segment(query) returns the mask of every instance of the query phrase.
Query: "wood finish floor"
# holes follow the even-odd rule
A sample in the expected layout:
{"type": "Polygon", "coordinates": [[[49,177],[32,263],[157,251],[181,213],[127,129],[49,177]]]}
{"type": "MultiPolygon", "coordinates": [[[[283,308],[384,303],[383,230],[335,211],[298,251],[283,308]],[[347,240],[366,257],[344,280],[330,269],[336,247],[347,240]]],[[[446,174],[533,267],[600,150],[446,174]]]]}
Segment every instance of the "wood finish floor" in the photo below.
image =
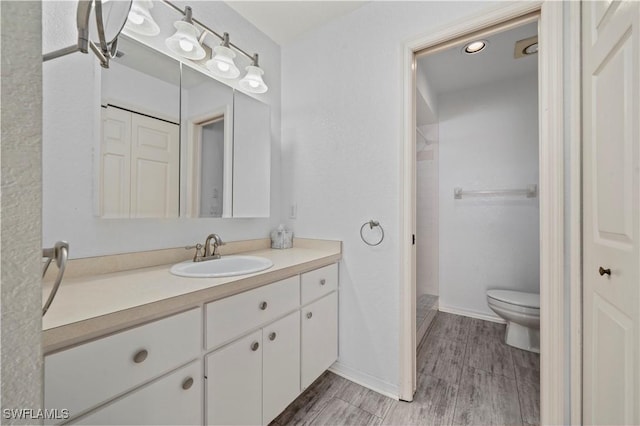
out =
{"type": "Polygon", "coordinates": [[[439,312],[418,351],[418,388],[412,403],[395,401],[327,371],[320,377],[272,422],[272,426],[299,425],[528,425],[539,424],[539,355],[513,348],[503,343],[505,325],[439,312]]]}

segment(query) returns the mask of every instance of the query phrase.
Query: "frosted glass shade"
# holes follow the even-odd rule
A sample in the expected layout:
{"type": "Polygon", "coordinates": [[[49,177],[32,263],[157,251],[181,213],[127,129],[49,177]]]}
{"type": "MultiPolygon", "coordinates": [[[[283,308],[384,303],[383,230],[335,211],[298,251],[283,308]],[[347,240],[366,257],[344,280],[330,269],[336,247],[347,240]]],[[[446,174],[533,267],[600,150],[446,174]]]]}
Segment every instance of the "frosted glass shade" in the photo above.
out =
{"type": "Polygon", "coordinates": [[[206,55],[205,51],[198,41],[198,31],[193,24],[182,21],[178,21],[173,24],[177,31],[174,35],[166,39],[166,45],[171,51],[179,55],[188,59],[195,60],[203,59],[206,55]]]}
{"type": "Polygon", "coordinates": [[[206,62],[207,68],[215,75],[225,78],[233,79],[239,76],[240,72],[235,64],[234,59],[236,55],[231,49],[225,46],[217,46],[213,48],[213,58],[206,62]]]}
{"type": "Polygon", "coordinates": [[[244,90],[248,92],[255,93],[265,93],[268,89],[262,78],[264,71],[260,68],[256,66],[251,65],[246,67],[247,74],[239,82],[239,86],[244,90]]]}
{"type": "Polygon", "coordinates": [[[153,3],[149,0],[134,0],[130,11],[129,12],[125,28],[130,31],[141,35],[152,36],[159,34],[160,28],[151,15],[149,9],[153,7],[153,3]]]}

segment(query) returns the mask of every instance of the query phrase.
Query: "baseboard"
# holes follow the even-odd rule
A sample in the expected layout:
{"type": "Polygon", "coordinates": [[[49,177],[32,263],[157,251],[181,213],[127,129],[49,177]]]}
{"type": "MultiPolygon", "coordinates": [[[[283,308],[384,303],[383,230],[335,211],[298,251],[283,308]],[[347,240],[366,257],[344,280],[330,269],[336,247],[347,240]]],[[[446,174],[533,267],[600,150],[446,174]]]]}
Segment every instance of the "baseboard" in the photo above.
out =
{"type": "Polygon", "coordinates": [[[439,311],[459,315],[470,317],[472,318],[484,320],[502,324],[506,324],[505,320],[496,316],[491,315],[481,312],[474,311],[461,308],[443,305],[440,301],[439,306],[439,311]]]}
{"type": "Polygon", "coordinates": [[[328,370],[346,379],[380,394],[384,395],[393,399],[398,400],[399,398],[399,391],[398,386],[383,381],[359,370],[344,365],[339,362],[335,362],[328,370]]]}

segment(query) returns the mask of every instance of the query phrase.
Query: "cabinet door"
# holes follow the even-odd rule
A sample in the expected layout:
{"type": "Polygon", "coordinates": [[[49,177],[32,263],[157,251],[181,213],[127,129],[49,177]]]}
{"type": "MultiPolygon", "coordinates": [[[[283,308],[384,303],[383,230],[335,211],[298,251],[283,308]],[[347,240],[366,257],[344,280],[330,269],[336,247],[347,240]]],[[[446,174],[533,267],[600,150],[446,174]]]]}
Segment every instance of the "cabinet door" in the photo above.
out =
{"type": "Polygon", "coordinates": [[[207,384],[206,407],[207,425],[253,425],[260,424],[262,419],[262,331],[258,330],[208,355],[206,363],[207,368],[206,379],[207,384]]]}
{"type": "Polygon", "coordinates": [[[297,311],[267,326],[263,330],[263,425],[268,424],[300,394],[300,312],[297,311]]]}
{"type": "Polygon", "coordinates": [[[74,424],[93,425],[196,425],[202,423],[202,363],[198,360],[131,393],[120,399],[77,420],[74,424]]]}
{"type": "Polygon", "coordinates": [[[338,351],[337,302],[337,292],[334,292],[313,303],[302,308],[301,329],[301,380],[302,390],[306,389],[309,385],[337,360],[338,351]]]}

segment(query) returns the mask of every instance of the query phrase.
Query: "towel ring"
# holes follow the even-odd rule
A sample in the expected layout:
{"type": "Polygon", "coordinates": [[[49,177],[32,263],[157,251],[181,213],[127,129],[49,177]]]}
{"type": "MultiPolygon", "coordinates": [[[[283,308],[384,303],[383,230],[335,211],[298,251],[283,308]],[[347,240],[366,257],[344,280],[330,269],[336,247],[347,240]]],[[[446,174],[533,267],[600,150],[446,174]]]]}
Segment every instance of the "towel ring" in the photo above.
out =
{"type": "Polygon", "coordinates": [[[47,259],[44,264],[42,276],[44,279],[48,268],[54,260],[58,268],[58,273],[54,284],[45,304],[42,309],[42,316],[44,316],[48,310],[55,297],[61,283],[65,270],[68,258],[69,244],[65,241],[59,241],[51,248],[47,248],[43,249],[43,258],[47,259]]]}
{"type": "Polygon", "coordinates": [[[380,244],[381,244],[384,239],[384,230],[382,226],[381,226],[379,222],[372,219],[372,220],[366,222],[361,226],[360,230],[360,234],[361,238],[367,245],[372,246],[376,246],[380,244]],[[372,243],[366,240],[363,234],[364,229],[368,224],[371,230],[375,227],[379,227],[380,229],[381,234],[380,239],[376,243],[372,243]]]}

